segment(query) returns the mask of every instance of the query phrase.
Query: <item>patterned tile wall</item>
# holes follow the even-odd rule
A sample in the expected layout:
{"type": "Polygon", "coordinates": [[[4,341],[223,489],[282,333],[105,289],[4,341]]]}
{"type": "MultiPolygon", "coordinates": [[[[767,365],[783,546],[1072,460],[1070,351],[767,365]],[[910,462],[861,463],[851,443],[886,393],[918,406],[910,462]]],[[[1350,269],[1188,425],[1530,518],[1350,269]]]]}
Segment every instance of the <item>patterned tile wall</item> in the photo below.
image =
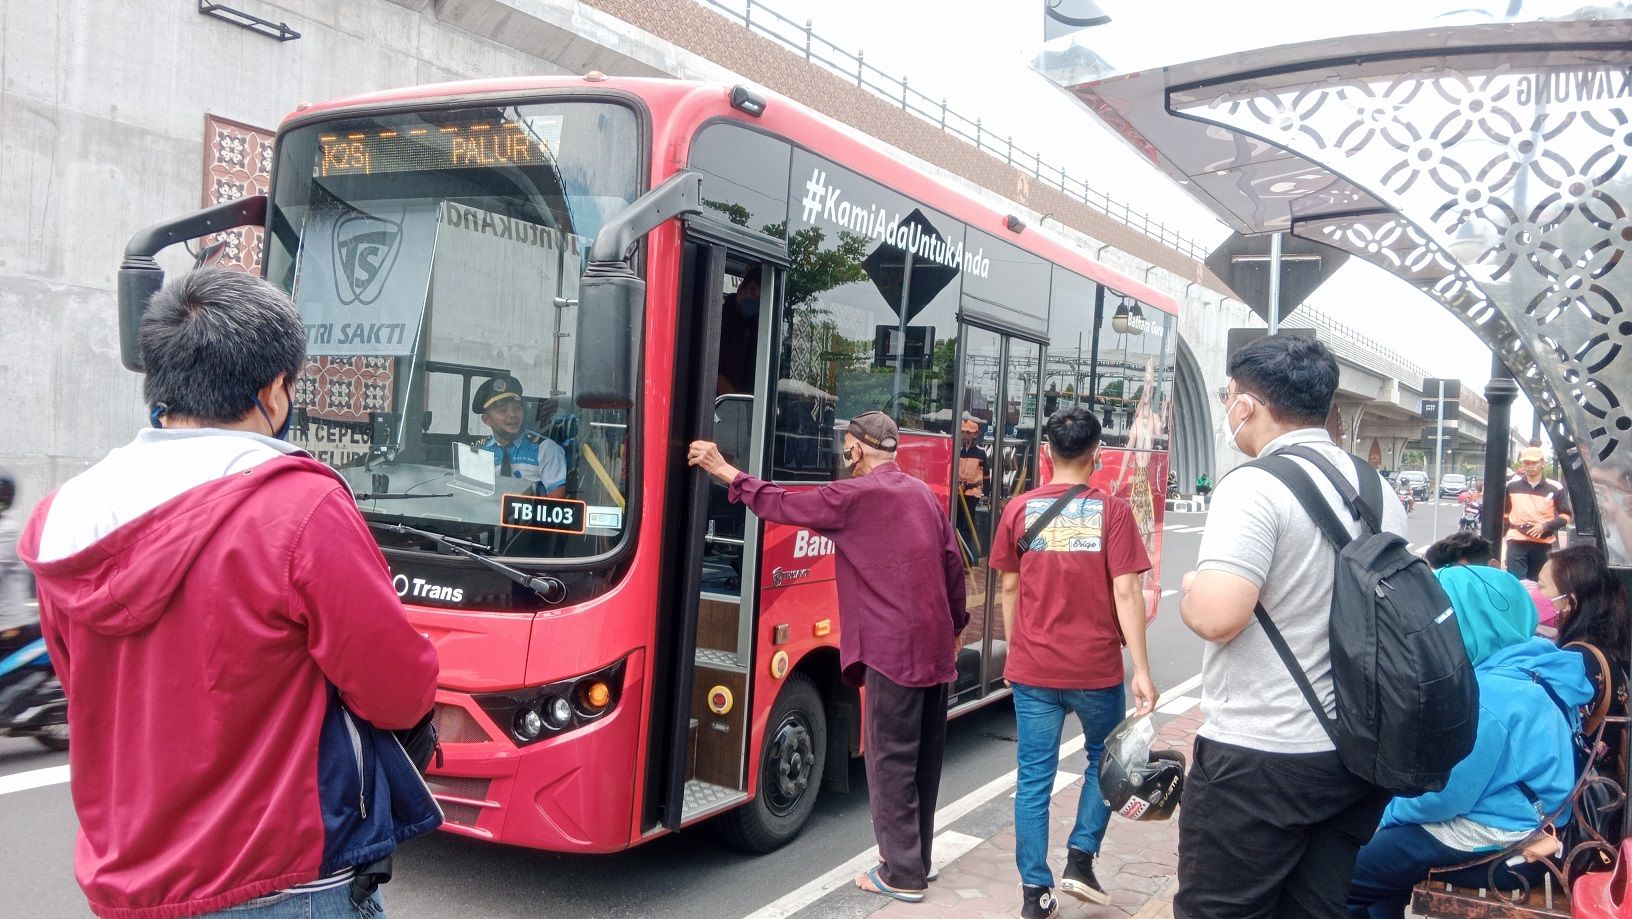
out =
{"type": "MultiPolygon", "coordinates": [[[[319,357],[310,359],[296,390],[297,403],[306,406],[311,416],[334,421],[367,421],[371,411],[390,411],[396,359],[375,357],[337,358],[319,357]]],[[[203,206],[209,206],[251,195],[268,193],[272,161],[273,131],[206,114],[204,129],[204,169],[203,206]]],[[[214,264],[261,274],[264,230],[258,227],[240,228],[211,238],[209,242],[226,242],[214,264]]]]}

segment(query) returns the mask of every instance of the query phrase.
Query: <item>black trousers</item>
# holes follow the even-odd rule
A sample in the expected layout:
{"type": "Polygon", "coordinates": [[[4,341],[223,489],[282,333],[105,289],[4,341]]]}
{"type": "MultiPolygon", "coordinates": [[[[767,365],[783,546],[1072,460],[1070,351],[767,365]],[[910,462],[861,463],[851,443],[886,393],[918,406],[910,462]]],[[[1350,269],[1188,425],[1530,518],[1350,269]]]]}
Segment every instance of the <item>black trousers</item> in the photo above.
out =
{"type": "Polygon", "coordinates": [[[908,687],[897,684],[870,667],[865,674],[865,765],[869,789],[869,802],[877,841],[884,863],[880,877],[892,887],[908,890],[925,890],[931,858],[935,814],[945,746],[948,692],[948,684],[926,687],[908,687]]]}
{"type": "Polygon", "coordinates": [[[1505,567],[1507,572],[1522,580],[1536,580],[1544,563],[1554,547],[1552,543],[1542,543],[1520,540],[1506,540],[1506,560],[1505,567]]]}
{"type": "Polygon", "coordinates": [[[1175,919],[1259,919],[1263,917],[1343,917],[1357,854],[1374,833],[1389,796],[1345,770],[1335,752],[1304,754],[1269,753],[1197,738],[1179,812],[1178,891],[1174,903],[1175,919]]]}

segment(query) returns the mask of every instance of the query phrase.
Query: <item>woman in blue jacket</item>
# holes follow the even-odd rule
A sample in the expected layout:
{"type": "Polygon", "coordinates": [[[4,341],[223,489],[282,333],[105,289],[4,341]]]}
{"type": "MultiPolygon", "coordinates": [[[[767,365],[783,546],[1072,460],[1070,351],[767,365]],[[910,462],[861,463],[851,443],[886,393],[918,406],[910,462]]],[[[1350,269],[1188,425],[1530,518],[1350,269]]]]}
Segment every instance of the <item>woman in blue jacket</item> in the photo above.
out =
{"type": "MultiPolygon", "coordinates": [[[[1493,567],[1451,566],[1435,572],[1452,603],[1479,687],[1480,717],[1474,750],[1452,771],[1444,790],[1411,798],[1396,798],[1387,808],[1374,838],[1359,851],[1348,906],[1350,919],[1399,919],[1404,916],[1412,887],[1433,869],[1467,863],[1528,838],[1545,818],[1565,803],[1575,783],[1573,740],[1577,708],[1593,696],[1580,655],[1533,636],[1538,623],[1535,607],[1520,581],[1493,567]],[[1571,710],[1568,718],[1550,696],[1544,684],[1571,710]]],[[[1440,877],[1460,886],[1487,887],[1488,863],[1440,877]]],[[[1497,885],[1519,886],[1507,868],[1496,868],[1497,885]]],[[[1530,877],[1540,866],[1516,867],[1530,877]]]]}

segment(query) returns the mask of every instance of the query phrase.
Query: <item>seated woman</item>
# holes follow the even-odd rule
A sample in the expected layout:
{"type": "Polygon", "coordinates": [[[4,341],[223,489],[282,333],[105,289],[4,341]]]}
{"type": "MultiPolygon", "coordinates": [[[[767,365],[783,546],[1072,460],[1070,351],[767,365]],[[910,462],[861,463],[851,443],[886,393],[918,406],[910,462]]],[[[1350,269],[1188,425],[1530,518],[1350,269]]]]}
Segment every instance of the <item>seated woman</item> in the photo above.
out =
{"type": "Polygon", "coordinates": [[[1538,575],[1539,588],[1559,611],[1557,642],[1562,647],[1573,645],[1586,659],[1589,678],[1606,689],[1608,723],[1604,737],[1614,767],[1603,770],[1610,775],[1625,775],[1627,697],[1628,602],[1623,586],[1610,570],[1602,553],[1593,546],[1580,544],[1551,554],[1538,575]],[[1601,674],[1597,656],[1580,645],[1588,645],[1600,652],[1610,672],[1601,674]]]}
{"type": "MultiPolygon", "coordinates": [[[[1590,700],[1593,692],[1580,656],[1533,636],[1537,623],[1535,607],[1518,579],[1492,567],[1452,565],[1436,572],[1452,603],[1479,687],[1480,710],[1474,750],[1453,770],[1443,791],[1391,801],[1373,838],[1359,851],[1348,903],[1350,919],[1397,919],[1404,916],[1412,887],[1434,869],[1468,863],[1527,839],[1568,798],[1576,781],[1573,739],[1574,727],[1549,696],[1543,682],[1571,709],[1590,700]]],[[[1435,876],[1460,886],[1488,887],[1489,863],[1435,876]]],[[[1540,875],[1541,865],[1496,866],[1497,889],[1518,888],[1517,871],[1533,882],[1540,875]]]]}

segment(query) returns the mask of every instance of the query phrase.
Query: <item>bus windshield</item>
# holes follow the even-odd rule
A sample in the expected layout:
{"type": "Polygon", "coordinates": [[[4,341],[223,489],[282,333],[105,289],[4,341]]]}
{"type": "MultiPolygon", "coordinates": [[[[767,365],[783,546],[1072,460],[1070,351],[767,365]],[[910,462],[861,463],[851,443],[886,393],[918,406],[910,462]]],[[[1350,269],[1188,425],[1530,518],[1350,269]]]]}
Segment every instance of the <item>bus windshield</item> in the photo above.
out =
{"type": "MultiPolygon", "coordinates": [[[[630,108],[603,102],[580,101],[382,114],[323,122],[289,131],[279,142],[266,276],[291,290],[306,325],[308,363],[296,389],[297,416],[289,440],[341,472],[370,521],[401,524],[472,542],[497,554],[529,558],[588,558],[609,552],[625,537],[632,443],[629,409],[580,408],[574,390],[578,282],[591,242],[603,223],[638,196],[640,130],[630,108]]],[[[429,548],[422,537],[381,534],[383,546],[429,548]]]]}

